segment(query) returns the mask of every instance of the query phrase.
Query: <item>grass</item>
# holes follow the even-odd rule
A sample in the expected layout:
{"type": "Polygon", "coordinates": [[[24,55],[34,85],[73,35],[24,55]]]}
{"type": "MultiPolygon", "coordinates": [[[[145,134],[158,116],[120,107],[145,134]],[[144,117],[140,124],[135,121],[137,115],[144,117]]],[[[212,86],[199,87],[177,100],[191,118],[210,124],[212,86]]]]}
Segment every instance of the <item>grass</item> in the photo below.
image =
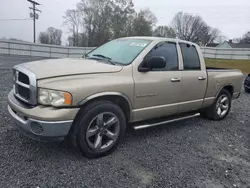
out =
{"type": "Polygon", "coordinates": [[[234,60],[218,59],[205,59],[206,65],[207,66],[212,67],[223,68],[238,69],[242,71],[244,73],[248,73],[246,74],[250,73],[250,60],[234,60]]]}

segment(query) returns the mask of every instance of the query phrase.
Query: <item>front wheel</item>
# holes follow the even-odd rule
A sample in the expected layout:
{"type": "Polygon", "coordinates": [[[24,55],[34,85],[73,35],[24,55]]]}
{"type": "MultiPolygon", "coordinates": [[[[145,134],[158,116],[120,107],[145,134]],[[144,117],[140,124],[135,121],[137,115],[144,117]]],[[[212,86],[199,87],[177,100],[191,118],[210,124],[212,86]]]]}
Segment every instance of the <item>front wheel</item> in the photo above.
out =
{"type": "Polygon", "coordinates": [[[75,137],[77,146],[83,155],[89,158],[93,158],[105,156],[113,151],[119,143],[123,137],[125,133],[126,127],[126,119],[124,114],[120,107],[110,102],[106,101],[98,101],[100,102],[95,102],[82,109],[77,116],[74,126],[75,131],[73,137],[75,137]]]}
{"type": "Polygon", "coordinates": [[[218,96],[214,102],[212,106],[207,109],[204,114],[205,114],[205,116],[213,120],[221,120],[225,118],[228,114],[230,111],[231,107],[231,103],[232,97],[230,93],[226,90],[223,89],[218,96]]]}

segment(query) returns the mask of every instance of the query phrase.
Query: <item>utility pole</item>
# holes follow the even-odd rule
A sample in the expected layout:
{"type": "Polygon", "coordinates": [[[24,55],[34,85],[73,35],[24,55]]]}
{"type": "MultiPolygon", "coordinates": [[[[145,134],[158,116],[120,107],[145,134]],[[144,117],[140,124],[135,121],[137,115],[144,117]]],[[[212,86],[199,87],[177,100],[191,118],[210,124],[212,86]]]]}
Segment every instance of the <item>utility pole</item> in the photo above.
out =
{"type": "Polygon", "coordinates": [[[32,0],[26,0],[29,2],[34,6],[30,7],[29,7],[32,11],[33,9],[33,13],[30,14],[30,17],[33,18],[33,29],[34,43],[36,42],[36,19],[40,18],[39,17],[39,16],[36,12],[36,11],[41,12],[39,9],[36,9],[36,5],[42,5],[40,4],[39,3],[32,0]]]}

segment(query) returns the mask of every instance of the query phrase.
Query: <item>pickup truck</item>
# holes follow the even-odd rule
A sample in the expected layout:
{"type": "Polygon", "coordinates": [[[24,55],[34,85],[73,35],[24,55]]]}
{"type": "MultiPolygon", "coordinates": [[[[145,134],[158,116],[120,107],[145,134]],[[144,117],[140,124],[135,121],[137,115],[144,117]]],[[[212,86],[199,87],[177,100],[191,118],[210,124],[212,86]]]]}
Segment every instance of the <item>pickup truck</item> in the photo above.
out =
{"type": "Polygon", "coordinates": [[[223,120],[228,114],[231,107],[231,101],[240,97],[243,80],[243,73],[236,70],[206,68],[203,56],[199,46],[191,42],[175,39],[152,37],[126,37],[110,41],[94,49],[82,57],[78,58],[65,58],[35,61],[18,65],[13,68],[13,75],[14,85],[8,96],[8,111],[13,118],[16,126],[21,132],[31,138],[42,141],[52,141],[64,139],[80,150],[85,157],[93,158],[104,156],[112,152],[120,142],[125,134],[126,128],[130,126],[136,130],[178,121],[202,115],[213,120],[223,120]]]}
{"type": "Polygon", "coordinates": [[[250,72],[245,79],[244,84],[244,88],[246,93],[250,93],[250,72]]]}

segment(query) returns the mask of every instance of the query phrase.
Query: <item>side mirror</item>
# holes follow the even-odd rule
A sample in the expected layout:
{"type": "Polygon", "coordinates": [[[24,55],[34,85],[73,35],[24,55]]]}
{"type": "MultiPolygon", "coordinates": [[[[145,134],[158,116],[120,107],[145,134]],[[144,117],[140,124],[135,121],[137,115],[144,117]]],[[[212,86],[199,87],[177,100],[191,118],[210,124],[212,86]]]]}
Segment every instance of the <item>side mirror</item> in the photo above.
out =
{"type": "Polygon", "coordinates": [[[144,61],[138,68],[138,71],[141,72],[147,72],[154,69],[162,69],[166,67],[166,59],[164,57],[158,56],[154,56],[156,57],[151,57],[145,60],[144,61]]]}

